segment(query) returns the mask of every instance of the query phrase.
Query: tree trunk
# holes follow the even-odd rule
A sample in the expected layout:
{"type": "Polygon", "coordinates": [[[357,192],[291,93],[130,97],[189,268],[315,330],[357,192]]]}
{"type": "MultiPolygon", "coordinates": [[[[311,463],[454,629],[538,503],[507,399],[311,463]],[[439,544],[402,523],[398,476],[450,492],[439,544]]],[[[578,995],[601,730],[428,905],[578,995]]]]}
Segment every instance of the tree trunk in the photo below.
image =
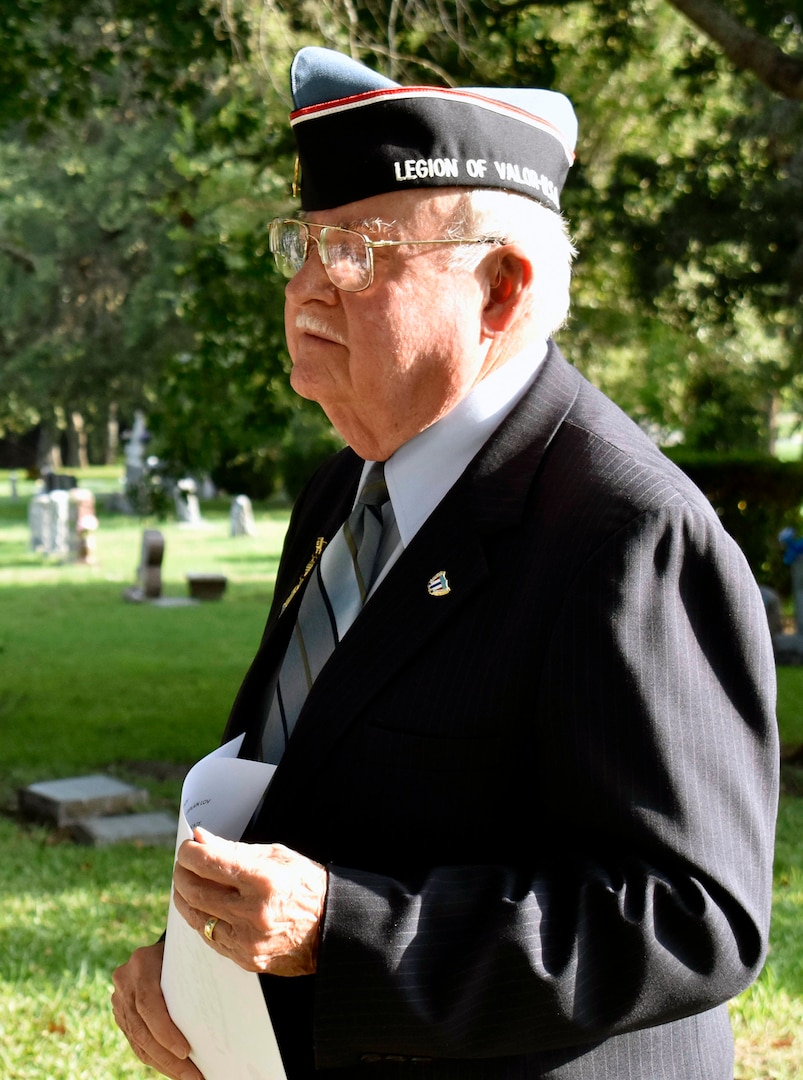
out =
{"type": "Polygon", "coordinates": [[[720,46],[726,56],[738,69],[750,71],[772,91],[792,100],[803,100],[803,59],[786,54],[769,39],[745,26],[732,16],[715,0],[667,0],[670,4],[701,29],[720,46]]]}
{"type": "Polygon", "coordinates": [[[70,411],[68,415],[68,421],[66,434],[67,442],[67,467],[85,469],[88,465],[87,438],[83,416],[77,411],[70,411]]]}
{"type": "Polygon", "coordinates": [[[58,472],[62,466],[61,454],[56,435],[57,434],[50,425],[43,423],[40,427],[38,437],[36,459],[37,468],[40,472],[49,471],[58,472]]]}

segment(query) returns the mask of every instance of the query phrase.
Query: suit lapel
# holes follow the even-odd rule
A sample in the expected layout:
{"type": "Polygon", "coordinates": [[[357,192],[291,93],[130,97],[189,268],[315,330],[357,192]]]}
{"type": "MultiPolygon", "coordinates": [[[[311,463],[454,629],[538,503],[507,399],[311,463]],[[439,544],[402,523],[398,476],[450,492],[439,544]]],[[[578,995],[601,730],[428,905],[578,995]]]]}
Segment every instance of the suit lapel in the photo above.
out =
{"type": "Polygon", "coordinates": [[[289,772],[297,761],[308,777],[325,762],[334,744],[385,683],[436,635],[487,578],[487,566],[484,551],[475,531],[466,525],[464,499],[454,497],[443,504],[396,563],[364,608],[313,685],[281,763],[289,772]],[[450,590],[446,595],[432,596],[428,589],[428,581],[441,571],[445,572],[450,590]]]}
{"type": "MultiPolygon", "coordinates": [[[[311,690],[271,786],[277,799],[285,783],[290,784],[297,765],[308,782],[325,763],[337,741],[392,676],[413,661],[416,653],[445,628],[488,577],[485,543],[488,537],[502,529],[515,527],[521,518],[532,482],[549,444],[572,405],[582,379],[562,358],[553,344],[532,387],[502,424],[424,525],[366,605],[311,690]],[[444,571],[450,588],[448,594],[432,596],[427,586],[431,578],[444,571]]],[[[279,623],[294,616],[289,608],[279,623]]]]}
{"type": "Polygon", "coordinates": [[[306,582],[306,570],[321,536],[328,541],[336,532],[351,510],[362,463],[351,451],[346,450],[331,461],[331,468],[326,470],[329,480],[323,484],[324,493],[314,477],[303,506],[296,506],[300,519],[297,523],[291,521],[292,537],[288,536],[277,579],[271,609],[259,648],[235,700],[222,740],[227,741],[245,731],[245,739],[240,752],[243,757],[258,758],[262,721],[265,717],[270,695],[294,625],[306,582]]]}

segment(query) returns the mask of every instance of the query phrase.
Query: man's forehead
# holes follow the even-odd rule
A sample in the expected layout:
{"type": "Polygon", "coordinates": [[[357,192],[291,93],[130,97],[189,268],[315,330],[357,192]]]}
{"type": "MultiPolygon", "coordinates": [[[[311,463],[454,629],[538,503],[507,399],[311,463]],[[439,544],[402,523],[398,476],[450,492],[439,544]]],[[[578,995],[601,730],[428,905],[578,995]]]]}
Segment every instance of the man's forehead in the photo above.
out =
{"type": "Polygon", "coordinates": [[[326,226],[336,226],[341,228],[366,232],[378,229],[388,228],[395,224],[395,220],[389,221],[378,215],[364,215],[356,216],[338,208],[327,211],[321,211],[299,212],[298,219],[311,225],[326,226]]]}
{"type": "Polygon", "coordinates": [[[312,224],[333,225],[363,231],[394,228],[413,223],[422,216],[442,215],[447,216],[459,193],[455,190],[447,196],[440,192],[423,189],[418,189],[396,194],[381,194],[325,210],[301,211],[298,217],[312,224]]]}

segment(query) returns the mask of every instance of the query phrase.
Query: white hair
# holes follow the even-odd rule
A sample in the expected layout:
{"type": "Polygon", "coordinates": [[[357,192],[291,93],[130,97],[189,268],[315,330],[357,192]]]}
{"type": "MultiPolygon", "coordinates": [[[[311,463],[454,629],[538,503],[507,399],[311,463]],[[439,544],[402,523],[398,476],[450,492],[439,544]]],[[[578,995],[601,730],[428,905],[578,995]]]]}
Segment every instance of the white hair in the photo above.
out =
{"type": "MultiPolygon", "coordinates": [[[[530,260],[533,268],[529,306],[527,312],[528,336],[547,338],[566,323],[570,304],[570,285],[572,260],[576,253],[569,234],[568,224],[562,216],[530,198],[498,190],[476,188],[464,192],[457,204],[448,231],[455,237],[483,236],[501,238],[507,242],[519,244],[530,260]]],[[[472,267],[483,257],[469,247],[456,247],[453,252],[454,266],[472,267]]]]}

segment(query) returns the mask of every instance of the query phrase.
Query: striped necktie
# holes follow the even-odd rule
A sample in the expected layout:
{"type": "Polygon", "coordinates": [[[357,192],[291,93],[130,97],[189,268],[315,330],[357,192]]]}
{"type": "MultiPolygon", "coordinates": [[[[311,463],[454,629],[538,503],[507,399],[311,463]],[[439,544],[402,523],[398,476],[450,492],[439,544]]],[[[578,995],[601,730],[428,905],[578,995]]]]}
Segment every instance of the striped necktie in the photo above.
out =
{"type": "Polygon", "coordinates": [[[383,539],[383,529],[395,529],[382,463],[372,465],[355,508],[328,545],[310,578],[300,605],[296,624],[283,660],[262,736],[262,759],[276,764],[280,759],[311,686],[360,611],[380,568],[378,558],[383,539]]]}

